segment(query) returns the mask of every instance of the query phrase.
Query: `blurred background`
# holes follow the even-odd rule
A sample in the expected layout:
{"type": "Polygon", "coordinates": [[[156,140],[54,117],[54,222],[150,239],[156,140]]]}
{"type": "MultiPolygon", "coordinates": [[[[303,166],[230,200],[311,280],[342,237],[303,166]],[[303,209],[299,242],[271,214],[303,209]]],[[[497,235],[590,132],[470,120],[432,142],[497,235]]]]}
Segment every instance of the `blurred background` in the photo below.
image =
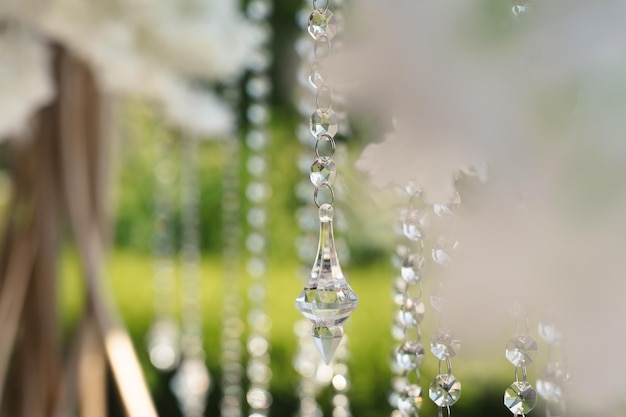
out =
{"type": "MultiPolygon", "coordinates": [[[[304,353],[301,318],[294,305],[315,257],[318,223],[308,171],[315,154],[308,124],[316,102],[308,78],[313,46],[306,29],[312,2],[259,0],[239,1],[188,0],[173,2],[111,0],[97,4],[79,0],[3,0],[0,8],[0,217],[3,225],[0,302],[0,383],[2,416],[225,416],[390,416],[398,402],[397,337],[399,280],[406,240],[402,231],[411,194],[404,186],[413,179],[437,198],[422,204],[429,207],[456,192],[466,206],[488,218],[493,194],[484,191],[486,178],[475,155],[490,161],[506,181],[529,180],[501,168],[515,160],[514,173],[533,166],[537,183],[559,147],[563,114],[572,111],[572,92],[594,84],[586,77],[560,79],[553,95],[542,89],[545,112],[533,101],[532,117],[553,142],[534,135],[528,153],[514,138],[537,133],[535,129],[519,130],[497,147],[481,129],[455,116],[480,104],[463,102],[476,91],[462,89],[464,78],[434,79],[435,66],[412,71],[415,58],[448,65],[446,41],[488,63],[500,49],[517,48],[516,59],[537,44],[518,34],[533,33],[517,21],[532,7],[525,1],[483,1],[461,22],[462,5],[437,27],[468,30],[483,49],[464,46],[428,31],[411,34],[412,9],[402,0],[393,8],[332,2],[341,33],[332,40],[337,79],[348,85],[333,92],[340,125],[337,137],[336,238],[343,269],[361,304],[346,325],[346,336],[335,365],[329,367],[304,353]],[[430,104],[427,122],[414,124],[409,112],[424,109],[415,96],[430,104]],[[441,98],[443,113],[459,122],[458,127],[442,116],[435,96],[441,98]],[[468,141],[460,141],[454,127],[466,129],[468,141]],[[185,374],[178,363],[201,364],[185,374]],[[438,138],[426,147],[423,135],[438,138]],[[397,141],[391,133],[410,133],[397,141]],[[391,123],[396,108],[401,122],[391,123]]],[[[490,305],[508,291],[490,283],[463,284],[486,299],[462,292],[455,301],[465,320],[451,321],[469,342],[454,359],[454,374],[463,384],[462,398],[452,409],[453,416],[509,416],[502,393],[517,378],[504,353],[506,342],[517,331],[515,317],[490,305]],[[485,322],[472,322],[474,309],[485,322]]],[[[552,358],[538,330],[552,293],[563,288],[558,280],[540,296],[530,290],[519,292],[528,310],[530,333],[541,345],[528,373],[533,385],[552,358]]],[[[580,178],[592,171],[603,187],[588,186],[584,203],[604,197],[617,212],[622,184],[623,159],[608,167],[600,155],[592,165],[573,165],[580,178]]],[[[442,269],[430,259],[440,234],[456,226],[441,226],[438,211],[421,244],[427,265],[422,273],[425,294],[434,286],[442,269]]],[[[435,415],[438,409],[428,398],[427,386],[438,372],[438,364],[428,351],[420,374],[424,398],[421,415],[435,415]]],[[[501,92],[503,84],[466,61],[467,84],[501,92]]],[[[626,416],[622,385],[610,388],[601,416],[626,416]]],[[[439,326],[426,300],[426,317],[419,331],[427,342],[439,326]]],[[[579,225],[580,200],[570,199],[566,181],[561,204],[576,208],[566,212],[579,225]]],[[[498,244],[511,236],[487,220],[469,216],[475,223],[500,231],[505,236],[486,234],[498,244]]],[[[495,138],[508,120],[496,114],[486,122],[495,138]]],[[[483,246],[477,246],[474,266],[494,255],[483,246]]],[[[458,226],[460,240],[481,234],[474,229],[458,226]]],[[[527,89],[522,85],[505,95],[510,102],[527,89]]],[[[533,414],[545,414],[546,402],[541,398],[533,414]]],[[[507,107],[513,114],[528,114],[522,105],[507,107]]],[[[486,94],[487,111],[499,106],[486,94]]],[[[540,90],[546,78],[532,85],[540,90]]]]}

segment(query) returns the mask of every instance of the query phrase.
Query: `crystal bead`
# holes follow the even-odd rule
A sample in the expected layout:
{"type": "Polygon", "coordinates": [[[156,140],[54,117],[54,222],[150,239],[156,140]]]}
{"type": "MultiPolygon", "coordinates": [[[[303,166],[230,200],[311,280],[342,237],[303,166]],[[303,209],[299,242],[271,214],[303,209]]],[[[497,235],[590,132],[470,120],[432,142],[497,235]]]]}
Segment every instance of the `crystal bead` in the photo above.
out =
{"type": "Polygon", "coordinates": [[[310,34],[315,40],[319,41],[326,37],[329,41],[336,35],[337,29],[337,22],[333,13],[328,9],[324,9],[320,10],[314,10],[309,19],[308,30],[310,34]]]}
{"type": "Polygon", "coordinates": [[[561,402],[563,394],[563,388],[570,376],[562,369],[560,364],[556,363],[553,363],[548,365],[537,382],[537,393],[548,402],[557,403],[561,402]]]}
{"type": "Polygon", "coordinates": [[[424,230],[427,225],[428,221],[428,217],[426,212],[422,210],[412,210],[404,212],[401,216],[403,234],[409,239],[413,241],[418,241],[424,238],[424,230]]]}
{"type": "Polygon", "coordinates": [[[246,91],[250,97],[257,99],[262,99],[268,96],[271,91],[271,82],[267,76],[253,76],[246,84],[246,91]]]}
{"type": "Polygon", "coordinates": [[[265,0],[253,0],[248,3],[247,9],[247,13],[250,18],[254,20],[260,21],[267,18],[272,11],[273,7],[272,2],[265,0]]]}
{"type": "Polygon", "coordinates": [[[438,407],[447,407],[456,403],[459,399],[461,395],[461,384],[452,374],[443,374],[437,376],[430,385],[429,390],[429,397],[438,407]]]}
{"type": "Polygon", "coordinates": [[[420,273],[424,266],[425,261],[422,255],[412,255],[407,256],[402,263],[401,272],[402,278],[411,283],[418,283],[421,279],[421,275],[420,273]]]}
{"type": "Polygon", "coordinates": [[[256,151],[263,150],[267,144],[267,135],[263,132],[259,130],[251,130],[246,136],[246,144],[252,149],[256,151]]]}
{"type": "Polygon", "coordinates": [[[315,187],[319,187],[325,184],[332,185],[336,177],[337,171],[335,162],[330,158],[326,157],[322,157],[316,159],[314,163],[311,165],[310,172],[310,177],[311,181],[315,187]]]}
{"type": "Polygon", "coordinates": [[[296,300],[296,308],[308,319],[314,324],[313,334],[316,344],[326,364],[330,362],[343,335],[342,323],[352,314],[358,304],[358,298],[347,282],[342,272],[336,252],[333,231],[332,212],[326,209],[326,205],[321,205],[320,210],[320,235],[317,255],[307,284],[296,300]]]}
{"type": "Polygon", "coordinates": [[[400,320],[402,324],[406,327],[416,327],[423,321],[425,312],[425,307],[424,303],[420,300],[415,299],[411,298],[407,298],[404,303],[401,307],[400,314],[400,320]]]}
{"type": "Polygon", "coordinates": [[[422,191],[421,188],[419,188],[415,182],[411,181],[410,181],[404,186],[404,190],[409,197],[415,197],[421,195],[422,191]]]}
{"type": "Polygon", "coordinates": [[[445,266],[449,265],[453,251],[458,247],[458,242],[448,239],[444,237],[439,237],[433,245],[432,250],[432,257],[435,262],[441,266],[445,266]]]}
{"type": "Polygon", "coordinates": [[[515,367],[524,366],[530,364],[534,358],[537,348],[537,344],[530,336],[522,334],[516,335],[507,342],[505,356],[515,367]]]}
{"type": "Polygon", "coordinates": [[[420,386],[415,384],[410,384],[405,387],[399,394],[397,403],[397,407],[405,416],[409,416],[420,410],[423,400],[423,395],[422,390],[420,386]]]}
{"type": "Polygon", "coordinates": [[[454,338],[453,334],[447,329],[439,329],[432,338],[430,344],[432,353],[440,360],[444,360],[454,358],[460,350],[460,341],[454,338]]]}
{"type": "Polygon", "coordinates": [[[172,389],[185,415],[203,415],[206,407],[208,394],[211,382],[209,373],[203,360],[199,358],[185,358],[182,362],[171,382],[172,389]]]}
{"type": "Polygon", "coordinates": [[[271,394],[267,391],[263,389],[259,388],[251,388],[246,395],[246,399],[251,408],[256,409],[265,409],[269,408],[272,402],[271,394]]]}
{"type": "Polygon", "coordinates": [[[173,369],[179,362],[180,351],[178,342],[179,338],[179,331],[177,326],[172,320],[157,320],[152,326],[148,334],[148,349],[151,363],[158,369],[164,371],[173,369]]]}
{"type": "Polygon", "coordinates": [[[530,384],[524,381],[513,382],[506,390],[504,397],[504,404],[515,416],[528,414],[536,405],[537,399],[537,394],[530,384]]]}
{"type": "Polygon", "coordinates": [[[430,304],[434,310],[440,313],[444,311],[445,305],[445,299],[443,296],[443,284],[439,283],[431,289],[430,300],[430,304]]]}
{"type": "Polygon", "coordinates": [[[337,134],[339,126],[339,119],[332,109],[323,110],[318,108],[312,115],[310,119],[310,130],[313,135],[318,138],[323,135],[327,135],[333,137],[337,134]]]}
{"type": "Polygon", "coordinates": [[[532,7],[531,1],[527,0],[517,0],[512,8],[512,11],[515,16],[518,17],[530,11],[532,7]]]}
{"type": "Polygon", "coordinates": [[[424,350],[422,345],[418,342],[411,341],[407,341],[402,345],[398,348],[396,358],[399,366],[403,369],[407,371],[413,370],[422,365],[424,358],[424,350]]]}
{"type": "Polygon", "coordinates": [[[562,336],[561,332],[557,328],[553,323],[548,322],[540,321],[538,325],[538,331],[541,338],[548,343],[552,344],[560,340],[562,336]]]}

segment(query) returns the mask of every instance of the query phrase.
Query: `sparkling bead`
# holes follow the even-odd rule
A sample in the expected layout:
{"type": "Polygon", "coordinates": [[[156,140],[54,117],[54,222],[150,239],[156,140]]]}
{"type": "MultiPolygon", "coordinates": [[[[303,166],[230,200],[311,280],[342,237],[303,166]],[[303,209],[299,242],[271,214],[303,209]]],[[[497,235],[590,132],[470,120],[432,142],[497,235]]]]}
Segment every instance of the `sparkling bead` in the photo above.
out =
{"type": "Polygon", "coordinates": [[[530,11],[532,7],[531,1],[527,0],[517,0],[512,8],[512,11],[515,16],[518,17],[530,11]]]}
{"type": "Polygon", "coordinates": [[[398,348],[396,357],[398,364],[403,370],[409,371],[414,369],[418,367],[423,363],[424,357],[424,350],[422,345],[418,342],[408,341],[398,348]]]}
{"type": "Polygon", "coordinates": [[[412,415],[416,412],[420,410],[423,400],[423,395],[422,390],[420,386],[415,384],[410,384],[405,387],[399,394],[397,403],[397,407],[403,414],[407,416],[412,415]]]}
{"type": "Polygon", "coordinates": [[[334,216],[334,209],[332,205],[327,203],[320,205],[319,212],[319,218],[321,222],[326,223],[332,221],[334,216]]]}
{"type": "Polygon", "coordinates": [[[262,99],[266,97],[270,93],[271,89],[271,84],[269,78],[265,76],[253,76],[246,84],[246,91],[250,97],[257,99],[262,99]]]}
{"type": "Polygon", "coordinates": [[[404,190],[409,197],[413,197],[421,195],[422,191],[421,188],[418,187],[415,182],[411,181],[410,181],[405,185],[404,190]]]}
{"type": "Polygon", "coordinates": [[[260,151],[260,150],[264,149],[267,144],[267,135],[263,132],[259,130],[251,130],[246,137],[246,144],[252,149],[256,151],[260,151]]]}
{"type": "Polygon", "coordinates": [[[461,395],[461,384],[452,374],[442,374],[444,375],[439,375],[431,382],[429,389],[429,397],[438,407],[447,407],[456,403],[461,395]]]}
{"type": "Polygon", "coordinates": [[[178,345],[179,333],[178,327],[173,321],[167,320],[157,320],[152,326],[148,335],[148,349],[151,363],[158,369],[164,371],[173,369],[178,363],[180,354],[180,350],[178,345]]]}
{"type": "Polygon", "coordinates": [[[520,381],[519,382],[515,382],[509,386],[505,392],[504,401],[505,406],[515,415],[523,415],[527,414],[536,406],[537,398],[537,393],[528,382],[520,381]]]}
{"type": "Polygon", "coordinates": [[[517,334],[507,342],[506,349],[506,358],[516,367],[531,364],[537,350],[537,344],[529,335],[517,334]]]}
{"type": "Polygon", "coordinates": [[[431,352],[440,360],[450,359],[456,356],[460,350],[460,341],[454,338],[453,334],[447,329],[439,329],[431,339],[431,352]]]}
{"type": "Polygon", "coordinates": [[[569,376],[562,368],[560,364],[554,363],[549,365],[543,372],[541,376],[537,381],[537,393],[548,402],[557,403],[561,402],[563,394],[563,386],[567,383],[569,376]]]}
{"type": "Polygon", "coordinates": [[[405,212],[401,214],[402,225],[402,229],[405,236],[409,239],[413,241],[418,241],[424,238],[424,229],[427,225],[428,221],[428,217],[426,212],[422,210],[411,210],[405,212]]]}
{"type": "Polygon", "coordinates": [[[421,276],[420,272],[424,267],[425,262],[423,256],[419,255],[409,255],[404,259],[402,263],[401,272],[402,278],[411,283],[416,283],[421,280],[421,276]]]}
{"type": "Polygon", "coordinates": [[[445,299],[443,296],[443,286],[440,282],[431,290],[430,299],[430,303],[433,309],[440,313],[444,311],[445,305],[445,299]]]}
{"type": "Polygon", "coordinates": [[[433,245],[432,250],[432,257],[435,262],[442,266],[446,266],[450,264],[452,252],[457,248],[459,242],[448,239],[444,237],[440,237],[433,245]]]}
{"type": "Polygon", "coordinates": [[[314,186],[319,187],[325,184],[332,185],[336,177],[337,171],[335,162],[330,158],[326,157],[322,157],[316,159],[314,163],[311,165],[310,172],[310,179],[314,186]]]}
{"type": "Polygon", "coordinates": [[[538,326],[538,331],[541,338],[548,343],[552,344],[560,340],[562,336],[561,332],[557,328],[553,323],[541,321],[538,326]]]}
{"type": "Polygon", "coordinates": [[[315,40],[319,41],[325,36],[329,41],[336,35],[337,29],[337,23],[334,14],[329,9],[314,10],[309,19],[308,30],[310,34],[315,40]]]}
{"type": "Polygon", "coordinates": [[[419,325],[422,321],[424,319],[425,309],[424,303],[420,300],[409,298],[405,300],[405,301],[401,308],[400,315],[400,320],[402,324],[406,327],[415,327],[419,325]]]}
{"type": "Polygon", "coordinates": [[[256,409],[267,409],[271,405],[272,399],[271,394],[267,391],[263,389],[259,388],[251,388],[246,395],[246,399],[251,408],[256,409]]]}
{"type": "Polygon", "coordinates": [[[333,137],[338,133],[339,121],[337,116],[333,110],[329,109],[325,111],[318,109],[312,115],[310,119],[310,130],[313,135],[318,138],[323,135],[327,135],[333,137]]]}
{"type": "Polygon", "coordinates": [[[203,360],[196,358],[188,358],[183,360],[171,382],[171,386],[184,414],[191,415],[202,415],[205,411],[207,399],[211,381],[210,376],[203,360]]]}

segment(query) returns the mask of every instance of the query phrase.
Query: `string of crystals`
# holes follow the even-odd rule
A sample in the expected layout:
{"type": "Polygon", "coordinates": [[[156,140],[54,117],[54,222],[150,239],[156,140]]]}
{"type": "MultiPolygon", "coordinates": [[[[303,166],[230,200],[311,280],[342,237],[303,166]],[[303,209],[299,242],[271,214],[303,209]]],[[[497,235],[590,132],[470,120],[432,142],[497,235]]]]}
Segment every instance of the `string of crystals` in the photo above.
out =
{"type": "Polygon", "coordinates": [[[272,402],[269,386],[271,380],[269,331],[271,327],[271,321],[265,308],[267,289],[266,277],[267,263],[267,202],[271,193],[271,186],[267,183],[268,163],[267,148],[269,144],[268,122],[270,117],[269,100],[272,88],[269,73],[272,60],[270,49],[272,30],[268,21],[273,9],[272,0],[251,0],[247,6],[247,16],[257,30],[257,47],[256,54],[261,58],[253,60],[245,89],[249,99],[249,103],[246,113],[250,128],[246,141],[249,150],[246,162],[246,168],[250,178],[246,188],[246,196],[249,202],[247,214],[248,228],[245,245],[248,254],[247,271],[252,281],[248,291],[248,296],[250,308],[247,319],[249,329],[247,343],[249,358],[247,366],[247,375],[250,382],[246,396],[250,417],[258,417],[267,416],[272,402]]]}
{"type": "MultiPolygon", "coordinates": [[[[438,276],[430,296],[431,305],[438,315],[439,326],[432,338],[430,344],[431,353],[438,359],[438,374],[431,383],[429,389],[429,397],[438,407],[438,416],[442,417],[444,409],[450,416],[450,407],[458,401],[461,395],[461,383],[453,376],[451,360],[460,352],[461,343],[455,336],[452,330],[443,326],[443,315],[445,307],[444,292],[444,268],[449,265],[459,242],[447,236],[439,236],[433,244],[432,249],[432,258],[438,266],[438,276]],[[446,372],[442,372],[442,366],[445,362],[446,372]]],[[[453,216],[460,206],[460,195],[455,190],[453,199],[446,204],[433,204],[433,210],[438,219],[444,221],[453,216]]],[[[407,213],[404,224],[405,233],[418,235],[422,229],[427,217],[415,211],[407,213]]],[[[459,180],[455,177],[455,183],[459,180]]]]}
{"type": "Polygon", "coordinates": [[[567,413],[565,399],[566,395],[565,391],[570,378],[567,368],[563,346],[563,335],[553,323],[544,321],[539,323],[538,329],[540,337],[548,344],[548,361],[546,366],[536,384],[538,394],[547,402],[546,411],[546,417],[558,416],[561,417],[566,417],[567,413]]]}
{"type": "Polygon", "coordinates": [[[180,347],[179,342],[180,332],[176,317],[175,297],[171,295],[176,293],[176,271],[174,259],[174,245],[173,238],[174,234],[173,213],[175,202],[176,165],[174,161],[174,145],[170,137],[166,135],[157,135],[155,142],[156,163],[154,170],[154,214],[155,218],[153,246],[153,263],[154,304],[155,318],[148,333],[147,344],[150,360],[153,365],[161,371],[169,371],[175,368],[178,364],[180,356],[180,347]]]}
{"type": "MultiPolygon", "coordinates": [[[[221,358],[222,374],[221,385],[223,396],[220,405],[220,417],[241,417],[243,392],[242,385],[243,376],[241,339],[243,334],[244,326],[240,318],[241,308],[241,299],[240,295],[241,279],[239,267],[241,257],[240,248],[241,231],[240,222],[240,203],[239,192],[240,180],[239,176],[240,146],[238,139],[232,138],[223,142],[224,158],[224,169],[222,179],[223,194],[222,198],[223,228],[224,290],[223,314],[222,319],[221,358]]],[[[237,102],[235,89],[232,85],[227,92],[232,98],[232,102],[237,102]]]]}
{"type": "Polygon", "coordinates": [[[309,19],[308,31],[315,41],[313,52],[313,62],[311,68],[311,79],[316,89],[316,111],[310,116],[310,131],[316,139],[315,153],[317,157],[311,166],[310,178],[314,186],[314,202],[319,209],[320,235],[317,255],[308,281],[300,295],[296,299],[296,308],[313,323],[312,335],[324,361],[329,364],[343,336],[343,324],[356,308],[358,304],[357,296],[348,284],[342,272],[337,255],[333,233],[334,197],[332,185],[336,176],[336,166],[333,158],[336,147],[334,137],[338,133],[339,121],[332,107],[332,93],[326,79],[325,66],[331,53],[331,41],[337,32],[336,19],[329,7],[329,1],[324,7],[319,6],[317,0],[313,0],[313,11],[309,19]],[[327,202],[320,202],[320,191],[326,191],[327,202]]]}
{"type": "Polygon", "coordinates": [[[200,303],[201,285],[199,218],[198,149],[198,140],[194,137],[183,137],[182,142],[181,177],[182,231],[181,269],[182,285],[182,336],[181,340],[182,360],[178,369],[172,381],[172,390],[177,398],[184,416],[189,417],[202,417],[206,408],[210,384],[210,377],[205,361],[200,303]]]}
{"type": "MultiPolygon", "coordinates": [[[[304,0],[303,8],[297,13],[296,19],[298,24],[303,31],[295,43],[295,48],[300,60],[300,67],[298,72],[297,97],[297,108],[301,118],[296,131],[296,135],[303,147],[297,165],[302,177],[296,186],[295,195],[301,205],[296,212],[296,216],[299,232],[295,242],[297,255],[302,264],[297,273],[298,277],[307,281],[309,275],[308,264],[316,253],[316,236],[318,225],[317,209],[309,204],[310,198],[310,181],[307,177],[310,172],[310,153],[315,149],[315,139],[310,132],[308,118],[316,108],[311,92],[315,90],[309,79],[312,58],[313,42],[307,31],[309,15],[310,0],[304,0]]],[[[322,411],[317,401],[317,396],[325,383],[330,382],[327,373],[322,370],[323,362],[315,344],[310,335],[311,331],[309,321],[303,317],[294,324],[294,331],[297,338],[297,351],[294,357],[294,368],[299,376],[297,391],[299,405],[296,415],[300,417],[322,417],[322,411]]]]}
{"type": "Polygon", "coordinates": [[[401,192],[408,197],[408,207],[401,212],[400,221],[404,238],[403,242],[397,246],[394,263],[398,268],[400,273],[394,282],[394,302],[398,308],[392,329],[392,336],[400,344],[393,349],[392,371],[396,376],[392,381],[392,392],[390,398],[390,405],[396,409],[392,412],[392,417],[404,417],[413,416],[417,417],[423,401],[423,395],[420,383],[420,371],[424,358],[424,350],[421,340],[422,336],[420,326],[425,314],[425,306],[422,300],[422,280],[425,261],[422,254],[423,250],[424,227],[405,227],[407,218],[411,216],[419,219],[424,215],[424,211],[416,207],[417,199],[421,200],[421,190],[416,187],[411,181],[401,192]]]}
{"type": "Polygon", "coordinates": [[[508,361],[515,366],[515,382],[508,387],[505,391],[504,398],[504,405],[516,416],[524,416],[530,412],[536,405],[537,399],[537,394],[535,390],[528,381],[527,367],[533,360],[537,350],[537,345],[534,339],[529,336],[529,320],[526,311],[519,303],[515,303],[512,312],[516,321],[516,334],[507,342],[506,346],[505,355],[508,361]],[[523,332],[518,331],[520,323],[524,325],[523,332]],[[522,376],[521,381],[519,378],[520,371],[522,376]]]}

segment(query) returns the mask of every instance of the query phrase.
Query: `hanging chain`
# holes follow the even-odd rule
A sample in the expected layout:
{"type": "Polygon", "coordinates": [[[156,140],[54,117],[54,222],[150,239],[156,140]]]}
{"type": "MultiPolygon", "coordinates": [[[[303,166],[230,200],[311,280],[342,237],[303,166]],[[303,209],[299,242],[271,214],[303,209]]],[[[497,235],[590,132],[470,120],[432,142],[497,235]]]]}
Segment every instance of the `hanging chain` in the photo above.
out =
{"type": "Polygon", "coordinates": [[[401,192],[409,197],[408,207],[401,212],[399,221],[405,240],[397,246],[394,262],[400,271],[400,275],[395,281],[394,286],[395,292],[394,301],[398,307],[392,330],[392,337],[401,344],[394,349],[395,359],[391,371],[397,375],[393,380],[392,385],[393,392],[390,398],[390,403],[395,409],[391,416],[411,416],[417,417],[423,401],[420,369],[424,359],[424,350],[421,340],[421,332],[420,325],[424,318],[425,306],[422,300],[423,291],[422,284],[425,262],[422,254],[423,250],[424,226],[405,228],[407,217],[416,210],[417,199],[421,201],[421,191],[411,181],[401,192]]]}
{"type": "Polygon", "coordinates": [[[567,367],[567,363],[563,346],[563,335],[554,323],[546,322],[540,322],[538,328],[540,337],[548,344],[548,361],[545,368],[536,382],[538,394],[547,402],[546,411],[546,417],[558,416],[563,417],[567,417],[566,398],[566,390],[570,377],[567,367]]]}
{"type": "Polygon", "coordinates": [[[249,103],[246,114],[250,129],[247,136],[248,154],[245,166],[250,178],[245,192],[249,203],[247,212],[248,230],[245,242],[247,253],[247,272],[252,281],[248,291],[249,310],[247,320],[249,329],[247,343],[248,356],[247,373],[250,382],[246,396],[249,407],[249,416],[260,417],[268,415],[272,400],[269,388],[272,375],[270,364],[270,349],[269,334],[272,323],[266,311],[268,234],[266,225],[267,213],[267,202],[271,193],[271,186],[267,180],[269,164],[268,148],[270,144],[271,135],[268,127],[270,119],[270,98],[272,90],[270,71],[272,60],[271,47],[272,29],[268,22],[273,8],[272,0],[252,0],[247,6],[247,16],[261,35],[258,37],[257,54],[266,58],[262,65],[252,65],[245,89],[249,99],[249,103]]]}

